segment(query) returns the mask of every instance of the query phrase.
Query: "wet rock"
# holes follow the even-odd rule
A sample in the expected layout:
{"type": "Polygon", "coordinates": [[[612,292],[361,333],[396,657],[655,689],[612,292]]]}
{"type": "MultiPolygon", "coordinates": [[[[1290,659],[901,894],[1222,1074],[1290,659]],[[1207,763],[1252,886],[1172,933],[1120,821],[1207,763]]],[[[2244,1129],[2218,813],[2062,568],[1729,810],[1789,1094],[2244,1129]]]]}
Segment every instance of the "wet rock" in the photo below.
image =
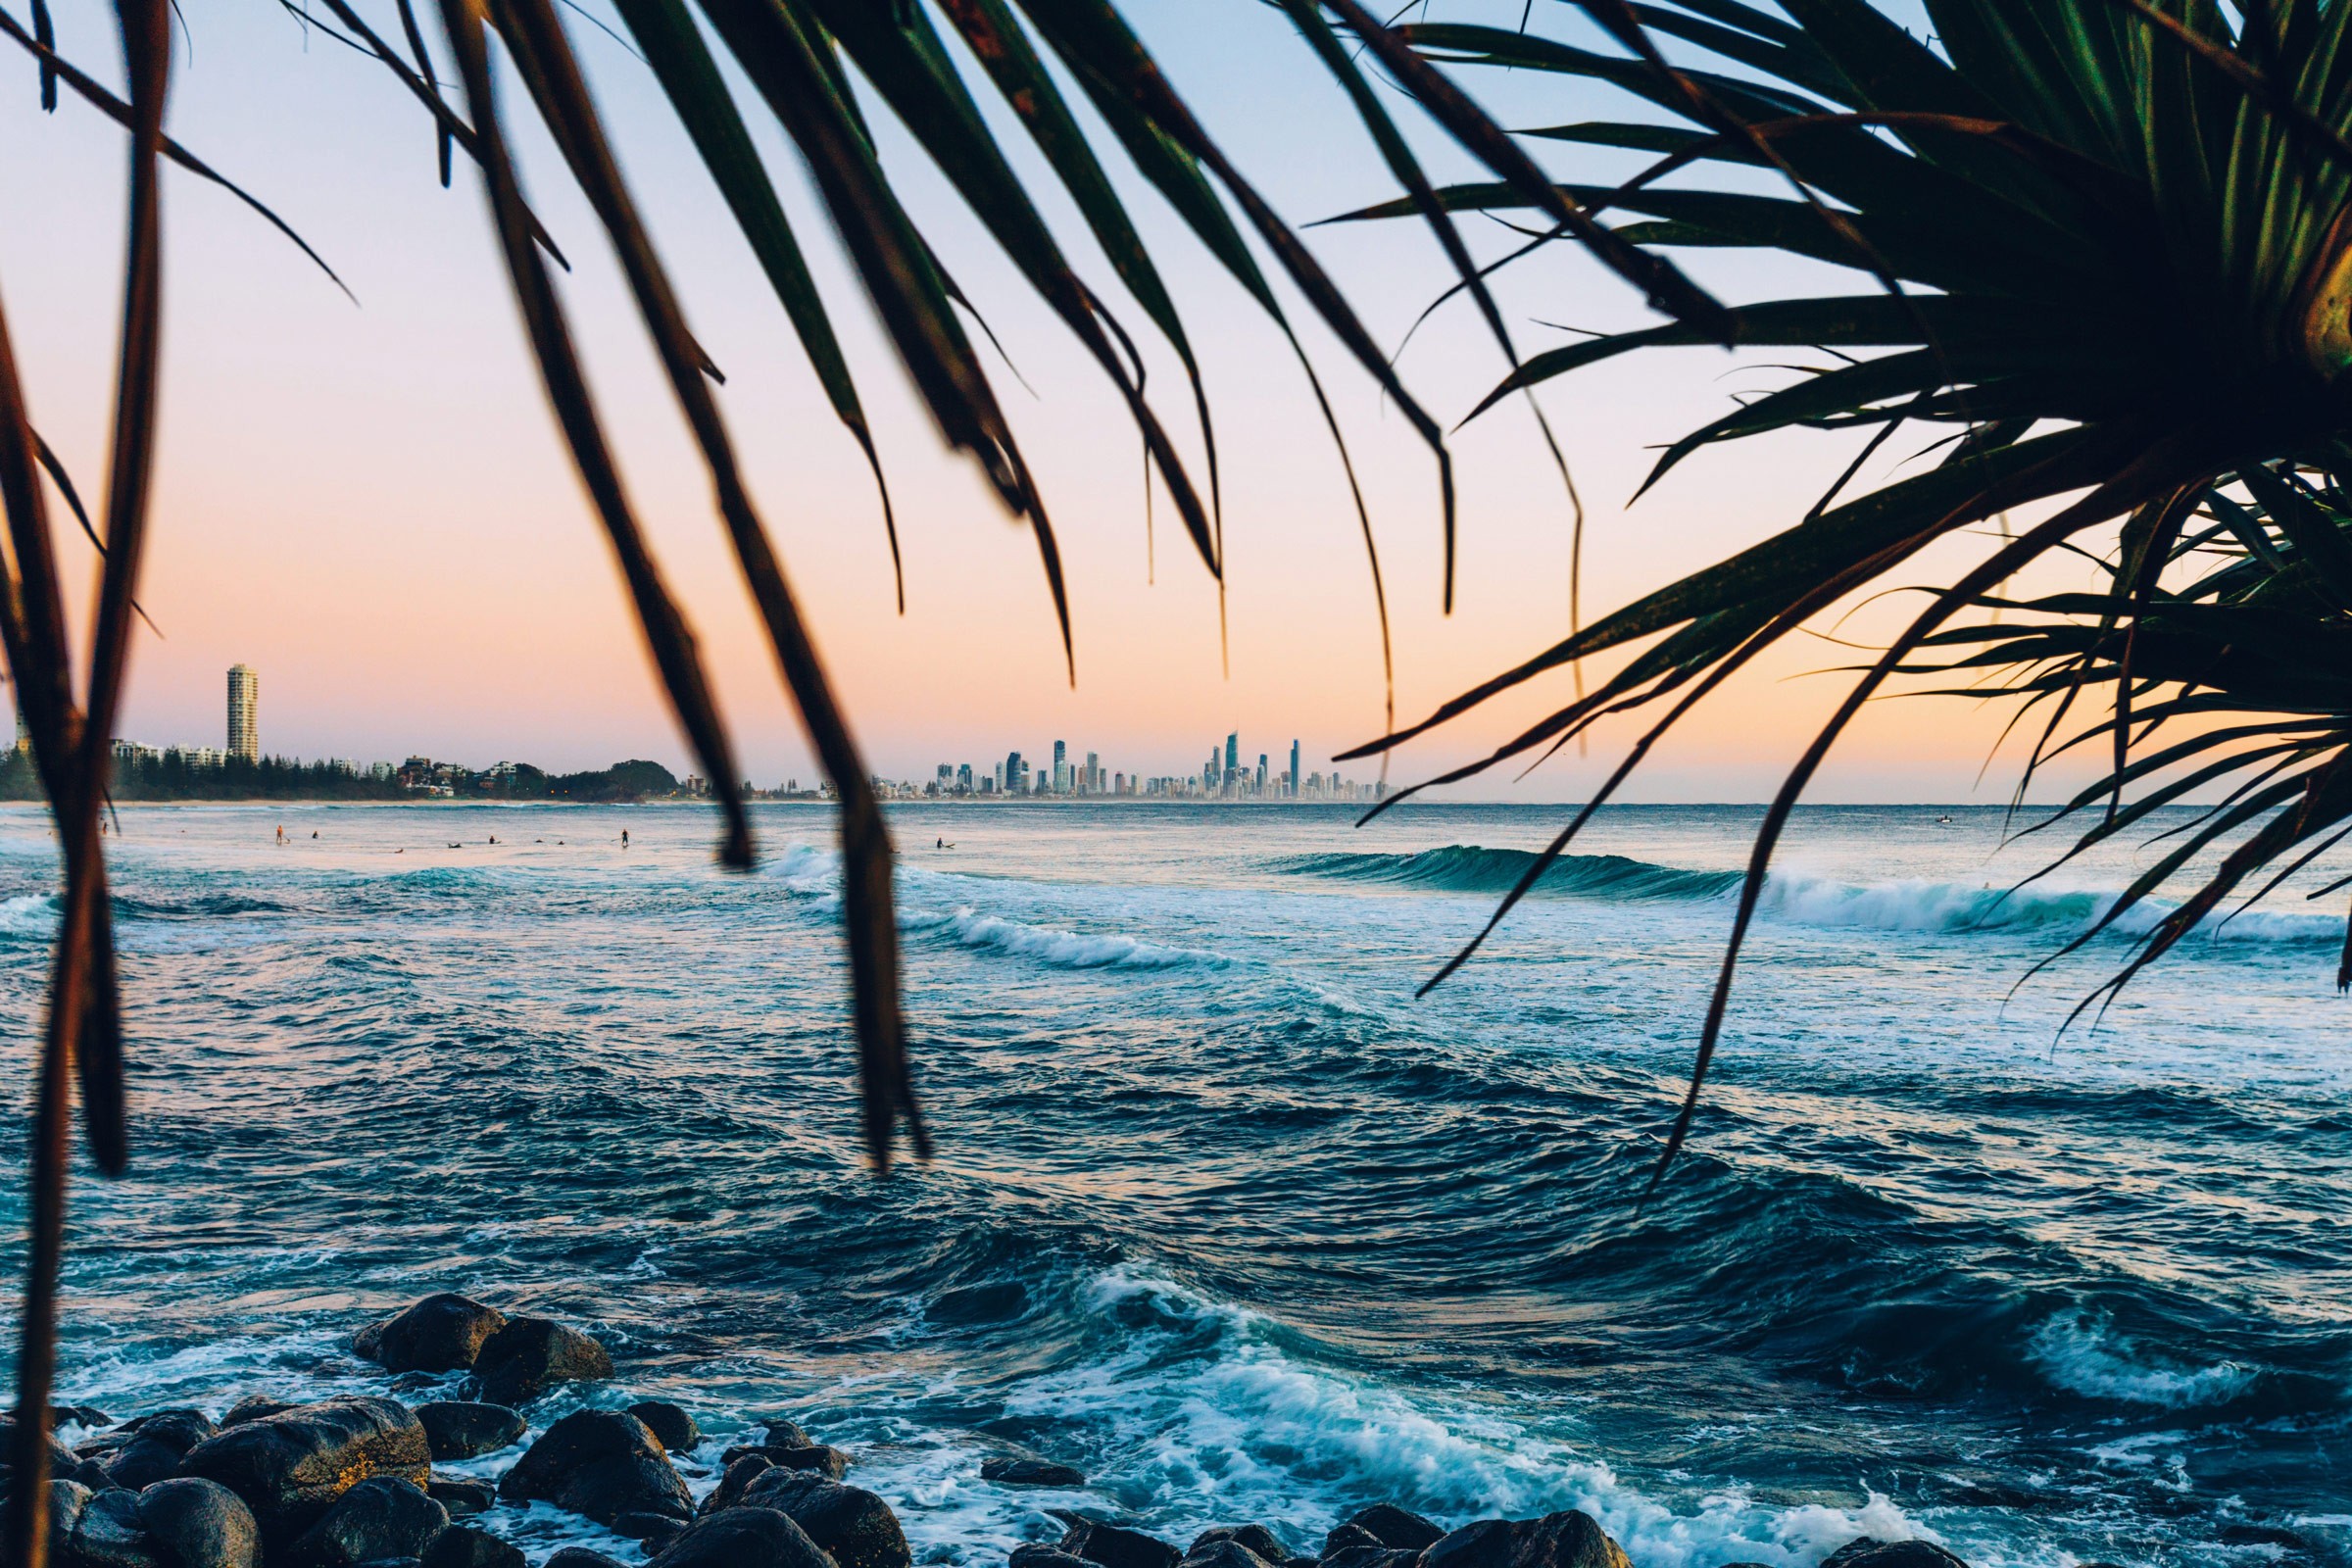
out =
{"type": "Polygon", "coordinates": [[[255,1568],[260,1556],[260,1532],[252,1511],[233,1492],[215,1482],[191,1477],[164,1481],[138,1494],[138,1519],[171,1568],[255,1568]]]}
{"type": "Polygon", "coordinates": [[[568,1546],[560,1549],[550,1556],[543,1568],[626,1568],[618,1559],[584,1547],[568,1546]]]}
{"type": "Polygon", "coordinates": [[[296,1407],[293,1402],[259,1394],[242,1397],[222,1415],[217,1425],[222,1429],[274,1415],[296,1407]]]}
{"type": "Polygon", "coordinates": [[[1820,1568],[1968,1568],[1963,1560],[1941,1547],[1920,1540],[1888,1542],[1863,1536],[1843,1545],[1824,1560],[1820,1568]]]}
{"type": "Polygon", "coordinates": [[[456,1294],[444,1293],[426,1298],[375,1327],[371,1343],[364,1345],[367,1329],[354,1337],[354,1351],[395,1372],[450,1372],[472,1368],[486,1343],[506,1328],[509,1320],[496,1309],[456,1294]]]}
{"type": "Polygon", "coordinates": [[[884,1500],[873,1493],[840,1484],[813,1472],[772,1468],[753,1480],[742,1494],[742,1506],[774,1509],[789,1516],[839,1568],[909,1568],[910,1552],[899,1521],[884,1500]]]}
{"type": "Polygon", "coordinates": [[[440,1391],[445,1389],[458,1375],[426,1372],[407,1372],[394,1377],[387,1386],[392,1394],[405,1396],[427,1391],[440,1391]]]}
{"type": "Polygon", "coordinates": [[[512,1501],[543,1500],[608,1525],[626,1513],[653,1513],[684,1520],[694,1516],[690,1494],[657,1439],[636,1417],[610,1410],[583,1410],[561,1418],[534,1443],[498,1483],[499,1497],[512,1501]]]}
{"type": "Polygon", "coordinates": [[[1069,1526],[1059,1544],[1059,1549],[1104,1568],[1172,1568],[1181,1555],[1174,1546],[1138,1532],[1070,1515],[1061,1515],[1069,1526]]]}
{"type": "Polygon", "coordinates": [[[466,1526],[453,1526],[443,1531],[423,1556],[423,1568],[522,1568],[526,1559],[518,1547],[480,1529],[466,1526]]]}
{"type": "Polygon", "coordinates": [[[814,1446],[813,1441],[804,1429],[790,1419],[773,1416],[763,1423],[763,1443],[766,1446],[786,1448],[801,1448],[814,1446]]]}
{"type": "Polygon", "coordinates": [[[422,1559],[415,1557],[395,1557],[389,1558],[372,1559],[368,1562],[356,1565],[355,1568],[423,1568],[422,1559]]]}
{"type": "Polygon", "coordinates": [[[470,1401],[432,1401],[416,1406],[415,1413],[425,1434],[431,1459],[450,1460],[469,1458],[507,1446],[522,1438],[526,1425],[524,1418],[510,1406],[470,1401]]]}
{"type": "Polygon", "coordinates": [[[450,1524],[446,1510],[416,1484],[401,1477],[374,1476],[350,1486],[292,1544],[280,1559],[273,1559],[273,1568],[282,1560],[283,1568],[349,1568],[385,1558],[422,1558],[450,1524]]]}
{"type": "Polygon", "coordinates": [[[1529,1521],[1484,1520],[1452,1532],[1425,1549],[1419,1558],[1424,1568],[1632,1568],[1626,1554],[1590,1514],[1569,1510],[1529,1521]]]}
{"type": "Polygon", "coordinates": [[[755,1451],[729,1461],[718,1485],[703,1501],[697,1509],[698,1518],[737,1504],[751,1481],[776,1467],[762,1452],[755,1451]]]}
{"type": "Polygon", "coordinates": [[[1250,1524],[1241,1526],[1212,1528],[1199,1536],[1185,1553],[1187,1562],[1200,1556],[1208,1548],[1222,1542],[1234,1542],[1267,1563],[1282,1564],[1289,1560],[1290,1555],[1270,1530],[1263,1525],[1250,1524]]]}
{"type": "MultiPolygon", "coordinates": [[[[737,1505],[710,1515],[682,1533],[653,1559],[654,1568],[835,1568],[831,1559],[794,1519],[774,1509],[737,1505]]],[[[601,1568],[595,1564],[562,1564],[551,1558],[547,1568],[601,1568]]]]}
{"type": "Polygon", "coordinates": [[[495,1490],[487,1483],[468,1480],[444,1478],[435,1476],[428,1481],[426,1492],[454,1517],[473,1515],[486,1511],[496,1504],[495,1490]]]}
{"type": "MultiPolygon", "coordinates": [[[[63,1474],[76,1463],[76,1454],[69,1449],[52,1435],[44,1434],[52,1474],[63,1474]]],[[[12,1465],[17,1436],[17,1423],[13,1414],[0,1414],[0,1466],[12,1465]]]]}
{"type": "Polygon", "coordinates": [[[351,1348],[354,1354],[363,1359],[375,1360],[379,1354],[381,1338],[385,1323],[380,1321],[361,1327],[353,1333],[351,1348]]]}
{"type": "Polygon", "coordinates": [[[638,1542],[647,1548],[647,1555],[655,1555],[669,1542],[684,1532],[689,1523],[668,1515],[646,1513],[628,1513],[616,1518],[610,1527],[616,1535],[638,1542]]]}
{"type": "Polygon", "coordinates": [[[654,1400],[635,1403],[626,1408],[626,1412],[643,1422],[667,1450],[673,1452],[689,1451],[700,1444],[702,1437],[699,1427],[690,1414],[680,1406],[670,1402],[654,1400]]]}
{"type": "Polygon", "coordinates": [[[266,1546],[294,1541],[353,1486],[376,1476],[396,1477],[419,1489],[429,1480],[429,1453],[423,1428],[406,1407],[386,1398],[345,1396],[303,1405],[230,1427],[191,1448],[181,1461],[181,1473],[218,1482],[244,1499],[259,1524],[266,1546]]]}
{"type": "Polygon", "coordinates": [[[1272,1568],[1268,1561],[1236,1541],[1228,1538],[1213,1542],[1187,1554],[1183,1561],[1187,1568],[1272,1568]]]}
{"type": "Polygon", "coordinates": [[[1415,1568],[1421,1554],[1408,1550],[1372,1544],[1348,1547],[1320,1558],[1314,1568],[1415,1568]]]}
{"type": "Polygon", "coordinates": [[[95,1407],[80,1405],[51,1406],[50,1425],[52,1430],[70,1424],[88,1429],[107,1428],[116,1424],[113,1418],[95,1407]]]}
{"type": "Polygon", "coordinates": [[[157,1544],[140,1520],[138,1493],[122,1488],[111,1488],[94,1494],[80,1513],[61,1554],[79,1568],[164,1568],[157,1544]]]}
{"type": "Polygon", "coordinates": [[[209,1417],[194,1409],[171,1409],[140,1418],[121,1429],[131,1435],[106,1463],[112,1484],[135,1492],[176,1475],[185,1452],[218,1431],[209,1417]]]}
{"type": "Polygon", "coordinates": [[[1323,1560],[1329,1560],[1344,1552],[1362,1548],[1385,1549],[1383,1543],[1369,1531],[1358,1526],[1343,1523],[1327,1534],[1321,1555],[1323,1560]]]}
{"type": "Polygon", "coordinates": [[[115,1484],[107,1465],[95,1458],[78,1462],[63,1473],[62,1479],[74,1481],[90,1489],[93,1493],[107,1489],[115,1484]]]}
{"type": "Polygon", "coordinates": [[[609,1379],[614,1371],[610,1356],[597,1341],[578,1331],[545,1318],[515,1317],[482,1343],[472,1364],[486,1400],[509,1405],[519,1405],[562,1382],[609,1379]]]}
{"type": "Polygon", "coordinates": [[[843,1450],[823,1445],[813,1445],[804,1447],[769,1447],[761,1451],[777,1469],[816,1473],[830,1480],[840,1480],[850,1466],[850,1456],[843,1450]]]}
{"type": "Polygon", "coordinates": [[[1446,1535],[1445,1531],[1427,1518],[1394,1505],[1382,1503],[1361,1509],[1342,1522],[1341,1528],[1351,1527],[1365,1531],[1384,1546],[1417,1552],[1435,1544],[1446,1535]]]}
{"type": "Polygon", "coordinates": [[[1006,1486],[1066,1489],[1085,1486],[1085,1474],[1072,1467],[1040,1459],[1020,1457],[1000,1457],[983,1460],[981,1479],[1006,1486]]]}
{"type": "Polygon", "coordinates": [[[1008,1557],[1008,1568],[1082,1568],[1083,1560],[1063,1550],[1054,1544],[1032,1543],[1014,1547],[1008,1557]]]}

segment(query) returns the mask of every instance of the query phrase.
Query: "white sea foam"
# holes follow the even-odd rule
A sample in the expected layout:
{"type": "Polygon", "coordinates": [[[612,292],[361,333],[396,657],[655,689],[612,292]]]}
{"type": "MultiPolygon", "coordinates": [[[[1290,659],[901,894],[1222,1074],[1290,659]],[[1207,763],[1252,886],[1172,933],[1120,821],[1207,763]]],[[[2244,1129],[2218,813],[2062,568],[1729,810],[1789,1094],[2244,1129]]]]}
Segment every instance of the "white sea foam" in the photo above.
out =
{"type": "MultiPolygon", "coordinates": [[[[1004,1393],[1004,1414],[1090,1432],[1091,1472],[1106,1502],[1180,1544],[1202,1527],[1250,1518],[1282,1522],[1297,1547],[1312,1548],[1332,1524],[1367,1499],[1392,1499],[1452,1526],[1480,1517],[1529,1517],[1573,1507],[1591,1512],[1643,1568],[1701,1568],[1735,1559],[1800,1568],[1858,1536],[1935,1538],[1876,1492],[1856,1507],[1762,1504],[1736,1488],[1674,1501],[1650,1494],[1580,1449],[1573,1436],[1531,1433],[1508,1408],[1422,1397],[1287,1353],[1270,1319],[1138,1270],[1114,1266],[1081,1288],[1082,1309],[1104,1318],[1111,1353],[1023,1381],[1004,1393]]],[[[922,1554],[978,1562],[1033,1533],[1034,1504],[976,1481],[978,1454],[950,1445],[888,1458],[890,1490],[907,1494],[906,1526],[922,1554]]]]}
{"type": "Polygon", "coordinates": [[[52,894],[14,895],[0,901],[0,935],[28,934],[44,934],[54,927],[60,912],[58,898],[52,894]]]}
{"type": "MultiPolygon", "coordinates": [[[[1940,932],[1979,930],[2044,930],[2071,936],[2093,925],[2115,906],[2116,892],[2028,886],[2012,891],[1990,886],[1920,879],[1859,885],[1791,872],[1772,874],[1759,905],[1766,913],[1794,923],[1840,928],[1940,932]]],[[[2205,939],[2258,943],[2336,942],[2344,936],[2345,921],[2334,914],[2258,908],[2232,918],[2214,916],[2201,921],[2194,935],[2205,939]]],[[[2108,928],[2120,936],[2144,937],[2178,906],[2152,899],[2134,906],[2108,928]]]]}
{"type": "Polygon", "coordinates": [[[2029,1345],[2029,1353],[2054,1385],[2077,1395],[2163,1408],[2178,1409],[2222,1404],[2238,1396],[2254,1381],[2257,1372],[2236,1362],[2224,1361],[2205,1367],[2184,1366],[2146,1356],[2104,1318],[2078,1311],[2052,1318],[2037,1329],[2029,1345]]]}
{"type": "Polygon", "coordinates": [[[1232,960],[1206,951],[1155,944],[1118,933],[1084,933],[1019,922],[961,906],[943,914],[906,913],[902,922],[910,928],[939,930],[965,948],[1017,956],[1066,969],[1116,968],[1139,969],[1223,968],[1232,960]]]}

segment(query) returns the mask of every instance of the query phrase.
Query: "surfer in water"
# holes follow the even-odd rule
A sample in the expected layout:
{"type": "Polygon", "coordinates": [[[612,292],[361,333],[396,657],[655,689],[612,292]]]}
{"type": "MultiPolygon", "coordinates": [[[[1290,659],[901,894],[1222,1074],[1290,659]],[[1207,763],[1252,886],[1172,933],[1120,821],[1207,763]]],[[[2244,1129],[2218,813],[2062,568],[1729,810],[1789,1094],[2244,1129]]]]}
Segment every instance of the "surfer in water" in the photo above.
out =
{"type": "Polygon", "coordinates": [[[283,847],[288,841],[283,827],[280,823],[276,828],[275,839],[278,846],[283,847]]]}
{"type": "Polygon", "coordinates": [[[628,849],[630,840],[628,831],[625,827],[621,833],[621,842],[624,850],[628,849]]]}

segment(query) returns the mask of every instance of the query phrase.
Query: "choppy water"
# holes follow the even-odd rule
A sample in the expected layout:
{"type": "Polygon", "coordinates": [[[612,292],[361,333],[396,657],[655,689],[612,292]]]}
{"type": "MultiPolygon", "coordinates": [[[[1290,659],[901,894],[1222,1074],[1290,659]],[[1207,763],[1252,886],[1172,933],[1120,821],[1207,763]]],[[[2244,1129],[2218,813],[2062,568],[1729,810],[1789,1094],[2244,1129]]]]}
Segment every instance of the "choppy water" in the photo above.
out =
{"type": "MultiPolygon", "coordinates": [[[[732,877],[710,866],[708,818],[687,808],[227,808],[125,809],[114,853],[136,1050],[137,1167],[125,1182],[77,1185],[62,1397],[129,1410],[379,1384],[343,1351],[355,1321],[444,1287],[591,1324],[623,1363],[605,1398],[677,1397],[723,1443],[753,1413],[793,1410],[898,1506],[923,1561],[995,1568],[1055,1502],[1124,1513],[1180,1542],[1206,1524],[1264,1520],[1302,1546],[1360,1502],[1391,1498],[1444,1519],[1591,1507],[1643,1568],[1809,1563],[1858,1532],[1934,1534],[1979,1564],[2352,1562],[2352,1015],[2330,987],[2341,914],[2289,894],[2151,970],[2094,1031],[2054,1027],[2124,950],[2112,940],[2005,1002],[2008,987],[2128,879],[2122,856],[2004,902],[1995,814],[1912,808],[1809,812],[1771,891],[1694,1148],[1646,1210],[1632,1206],[1678,1093],[1753,811],[1624,809],[1524,906],[1483,958],[1424,1003],[1411,990],[1484,916],[1556,820],[1534,808],[1409,808],[1358,833],[1338,810],[1092,806],[902,809],[909,996],[940,1160],[881,1184],[858,1169],[824,813],[762,807],[763,870],[732,877]],[[1084,1494],[1016,1494],[978,1481],[979,1459],[1011,1444],[1081,1465],[1096,1479],[1084,1494]]],[[[0,980],[20,1070],[44,970],[53,849],[35,813],[0,812],[0,980]]],[[[577,1532],[542,1508],[521,1526],[537,1548],[577,1532]]],[[[13,1256],[23,1198],[0,1194],[13,1256]]]]}

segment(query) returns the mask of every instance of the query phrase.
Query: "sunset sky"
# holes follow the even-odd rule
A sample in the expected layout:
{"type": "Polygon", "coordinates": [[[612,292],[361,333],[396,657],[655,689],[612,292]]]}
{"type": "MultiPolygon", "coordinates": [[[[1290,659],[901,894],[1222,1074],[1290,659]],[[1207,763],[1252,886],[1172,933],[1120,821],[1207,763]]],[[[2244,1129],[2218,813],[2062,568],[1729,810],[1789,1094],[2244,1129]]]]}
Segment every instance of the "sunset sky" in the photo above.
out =
{"type": "MultiPolygon", "coordinates": [[[[471,169],[441,190],[426,121],[389,76],[267,0],[189,9],[170,128],[280,212],[349,281],[357,308],[283,240],[223,193],[176,173],[168,183],[167,384],[153,546],[142,598],[165,634],[137,644],[122,734],[151,744],[220,744],[223,669],[241,660],[262,672],[264,748],[284,754],[587,766],[634,755],[688,764],[529,362],[471,169]]],[[[997,378],[1060,530],[1073,587],[1079,680],[1070,690],[1035,549],[913,404],[773,122],[750,113],[846,337],[888,462],[906,555],[907,615],[895,615],[882,519],[861,456],[831,415],[776,303],[641,64],[574,13],[571,25],[701,339],[729,377],[720,395],[762,506],[877,770],[897,777],[1068,741],[1114,770],[1188,772],[1233,728],[1251,757],[1302,739],[1312,766],[1381,728],[1381,656],[1364,558],[1339,466],[1282,337],[1148,196],[1136,199],[1203,356],[1225,463],[1232,675],[1221,674],[1215,588],[1163,503],[1150,582],[1138,447],[1122,406],[901,136],[884,124],[884,162],[914,190],[917,216],[1018,367],[997,378]]],[[[1553,641],[1566,629],[1569,508],[1526,413],[1502,408],[1455,438],[1462,491],[1459,602],[1442,617],[1434,469],[1406,425],[1319,330],[1307,330],[1367,485],[1391,591],[1401,719],[1553,641]]],[[[1691,350],[1617,362],[1543,394],[1591,510],[1585,605],[1594,614],[1791,522],[1854,450],[1842,437],[1801,435],[1702,455],[1628,511],[1654,448],[1776,377],[1759,357],[1691,350]]],[[[101,479],[119,282],[122,136],[72,97],[41,116],[29,58],[0,57],[0,287],[39,424],[87,491],[101,479]]],[[[578,269],[564,284],[639,508],[698,629],[755,782],[814,774],[721,539],[702,474],[590,217],[533,129],[523,133],[537,207],[578,269]]],[[[1287,217],[1302,222],[1394,194],[1351,119],[1275,11],[1244,0],[1132,0],[1127,9],[1202,117],[1287,217]]],[[[1651,763],[1630,799],[1737,801],[1765,797],[1835,698],[1847,649],[1802,637],[1708,708],[1651,763]]],[[[1949,701],[1885,704],[1848,741],[1814,799],[2000,799],[2009,774],[1973,784],[2000,718],[1949,701]]],[[[1398,223],[1324,227],[1310,241],[1390,346],[1447,278],[1425,233],[1398,223]]],[[[1525,352],[1647,317],[1631,293],[1565,251],[1507,272],[1500,291],[1525,352]]],[[[1444,421],[1459,418],[1503,369],[1473,315],[1456,305],[1425,326],[1400,363],[1408,383],[1444,421]]],[[[1563,676],[1405,752],[1391,776],[1402,782],[1483,749],[1566,697],[1563,676]]],[[[1626,115],[1628,106],[1548,78],[1473,77],[1470,84],[1512,125],[1626,115]]],[[[1517,786],[1498,775],[1481,797],[1581,799],[1632,735],[1621,725],[1517,786]]],[[[65,52],[110,80],[121,69],[109,15],[92,0],[57,5],[65,52]]],[[[1697,257],[1691,270],[1734,299],[1822,282],[1742,260],[1697,257]]],[[[1172,357],[1157,353],[1152,389],[1180,440],[1195,441],[1172,357]]],[[[1552,167],[1619,176],[1632,166],[1569,150],[1552,167]]],[[[1892,611],[1879,605],[1846,627],[1867,639],[1892,611]]],[[[1478,221],[1472,243],[1489,255],[1510,236],[1478,221]]],[[[1071,241],[1082,268],[1108,276],[1083,237],[1071,241]]]]}

